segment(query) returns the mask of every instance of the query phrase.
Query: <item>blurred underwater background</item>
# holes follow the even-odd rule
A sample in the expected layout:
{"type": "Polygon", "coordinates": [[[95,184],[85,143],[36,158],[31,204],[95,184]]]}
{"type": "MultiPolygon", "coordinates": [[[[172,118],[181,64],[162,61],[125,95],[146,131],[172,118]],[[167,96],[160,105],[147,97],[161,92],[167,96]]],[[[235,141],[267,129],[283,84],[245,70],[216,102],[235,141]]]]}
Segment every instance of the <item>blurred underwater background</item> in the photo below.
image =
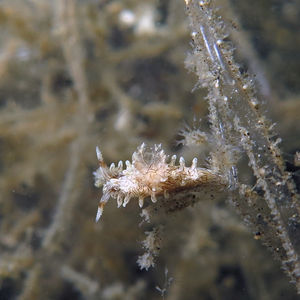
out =
{"type": "MultiPolygon", "coordinates": [[[[101,191],[94,186],[93,173],[98,166],[95,148],[99,146],[108,163],[128,160],[142,141],[149,145],[161,144],[169,155],[184,156],[189,164],[196,155],[200,165],[205,166],[208,150],[205,144],[188,147],[180,142],[180,132],[187,124],[208,131],[206,90],[194,89],[197,82],[196,76],[186,70],[184,62],[189,51],[191,39],[183,0],[1,0],[0,5],[0,269],[0,299],[56,299],[60,300],[105,299],[165,299],[169,300],[194,299],[297,299],[296,290],[266,247],[262,245],[231,206],[223,198],[215,202],[201,201],[194,206],[160,218],[159,223],[164,225],[162,244],[155,266],[147,271],[139,269],[136,260],[143,252],[142,241],[152,224],[142,224],[137,200],[131,200],[127,207],[117,209],[116,201],[109,201],[99,224],[94,222],[101,191]]],[[[293,174],[299,192],[300,162],[294,159],[300,148],[300,5],[298,1],[258,0],[216,0],[218,11],[233,32],[230,36],[241,71],[255,74],[257,92],[264,97],[267,116],[276,124],[276,130],[283,141],[280,146],[284,155],[287,170],[293,174]]],[[[246,171],[241,163],[239,173],[245,180],[253,180],[246,171]]]]}

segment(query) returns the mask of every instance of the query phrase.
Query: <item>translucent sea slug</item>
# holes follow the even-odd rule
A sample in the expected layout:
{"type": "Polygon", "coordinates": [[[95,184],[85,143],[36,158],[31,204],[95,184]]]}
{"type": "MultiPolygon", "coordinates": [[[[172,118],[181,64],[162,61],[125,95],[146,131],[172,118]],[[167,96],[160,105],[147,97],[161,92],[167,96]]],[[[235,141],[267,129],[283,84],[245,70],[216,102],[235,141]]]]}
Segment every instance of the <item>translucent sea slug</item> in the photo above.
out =
{"type": "Polygon", "coordinates": [[[175,165],[176,161],[176,155],[173,155],[167,163],[167,156],[160,145],[155,145],[154,148],[149,148],[143,143],[132,156],[132,162],[126,161],[126,168],[123,170],[123,163],[121,160],[116,167],[113,162],[108,168],[98,147],[96,149],[97,157],[99,161],[99,168],[94,172],[95,180],[95,186],[99,187],[103,186],[103,194],[98,206],[96,221],[100,219],[105,205],[110,198],[116,199],[118,206],[126,207],[131,198],[137,198],[139,205],[142,209],[145,200],[148,196],[154,204],[159,200],[159,205],[167,211],[175,211],[191,205],[200,199],[204,197],[214,198],[216,194],[225,188],[225,183],[221,176],[209,169],[197,167],[197,158],[194,158],[190,167],[186,167],[184,158],[180,156],[179,165],[175,165]]]}

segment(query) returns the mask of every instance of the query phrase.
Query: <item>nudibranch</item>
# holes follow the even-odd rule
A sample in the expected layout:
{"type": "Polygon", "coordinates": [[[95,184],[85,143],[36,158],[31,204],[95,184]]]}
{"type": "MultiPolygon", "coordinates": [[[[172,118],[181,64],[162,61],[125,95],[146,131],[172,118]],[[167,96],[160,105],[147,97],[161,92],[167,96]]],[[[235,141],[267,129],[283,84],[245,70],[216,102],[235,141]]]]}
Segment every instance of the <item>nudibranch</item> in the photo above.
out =
{"type": "Polygon", "coordinates": [[[101,151],[96,146],[96,152],[99,163],[99,168],[94,172],[95,180],[95,186],[99,187],[103,186],[103,192],[102,197],[99,203],[96,218],[96,222],[100,219],[105,205],[110,198],[116,199],[118,207],[122,206],[125,207],[132,197],[138,199],[139,207],[143,208],[145,198],[150,198],[153,203],[161,200],[161,205],[168,211],[173,211],[181,209],[194,203],[200,198],[214,198],[215,195],[224,189],[226,184],[220,175],[210,169],[197,167],[197,158],[194,158],[190,167],[185,166],[185,160],[181,156],[179,160],[179,165],[176,165],[176,154],[167,162],[168,157],[160,145],[156,145],[152,148],[147,147],[144,143],[132,154],[132,162],[128,161],[125,162],[126,168],[123,168],[123,163],[121,160],[117,166],[113,163],[108,167],[104,160],[101,151]]]}

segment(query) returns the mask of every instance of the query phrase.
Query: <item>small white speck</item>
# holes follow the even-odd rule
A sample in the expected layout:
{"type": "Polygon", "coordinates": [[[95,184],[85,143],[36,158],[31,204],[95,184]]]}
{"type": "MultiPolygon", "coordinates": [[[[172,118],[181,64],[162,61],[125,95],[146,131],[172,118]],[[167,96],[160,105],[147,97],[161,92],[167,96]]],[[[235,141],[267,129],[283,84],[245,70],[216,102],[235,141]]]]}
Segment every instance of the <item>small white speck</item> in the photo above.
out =
{"type": "Polygon", "coordinates": [[[31,52],[28,48],[24,47],[21,47],[17,50],[16,55],[21,61],[25,61],[29,60],[31,53],[31,52]]]}
{"type": "Polygon", "coordinates": [[[128,9],[125,9],[120,12],[119,17],[120,22],[125,25],[131,27],[129,26],[133,26],[136,21],[136,18],[135,13],[128,9]]]}

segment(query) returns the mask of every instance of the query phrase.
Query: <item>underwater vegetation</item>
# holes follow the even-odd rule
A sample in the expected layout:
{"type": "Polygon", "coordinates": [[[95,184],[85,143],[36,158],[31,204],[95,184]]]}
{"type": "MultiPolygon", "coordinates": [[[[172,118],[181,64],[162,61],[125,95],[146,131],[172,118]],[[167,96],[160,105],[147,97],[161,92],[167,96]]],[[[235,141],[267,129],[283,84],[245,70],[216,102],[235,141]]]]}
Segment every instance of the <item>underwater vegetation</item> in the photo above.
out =
{"type": "Polygon", "coordinates": [[[191,1],[78,0],[36,1],[7,0],[0,3],[0,189],[0,299],[284,299],[297,299],[300,287],[299,246],[299,121],[300,41],[298,33],[300,8],[295,2],[261,1],[191,1]],[[96,224],[95,217],[99,199],[98,220],[96,224]]]}

